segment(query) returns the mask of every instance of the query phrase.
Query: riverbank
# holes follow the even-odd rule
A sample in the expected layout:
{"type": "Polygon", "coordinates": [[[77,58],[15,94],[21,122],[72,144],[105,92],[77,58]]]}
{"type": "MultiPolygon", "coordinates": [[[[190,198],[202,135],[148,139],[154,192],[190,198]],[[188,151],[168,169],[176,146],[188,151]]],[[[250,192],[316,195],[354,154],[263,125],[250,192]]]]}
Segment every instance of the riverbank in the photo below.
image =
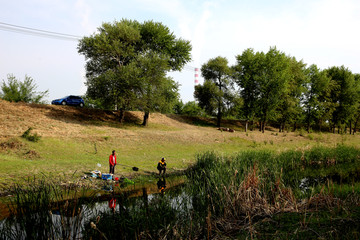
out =
{"type": "Polygon", "coordinates": [[[155,191],[153,195],[145,188],[138,188],[137,195],[132,195],[131,191],[115,191],[104,198],[95,194],[91,197],[83,198],[79,191],[69,188],[61,189],[58,184],[31,184],[31,186],[19,186],[18,197],[13,198],[17,207],[13,212],[19,213],[16,218],[10,217],[0,224],[0,236],[11,236],[17,239],[32,236],[36,238],[65,238],[99,239],[246,239],[358,239],[360,230],[360,149],[344,145],[332,148],[326,147],[316,147],[305,150],[290,150],[278,153],[267,150],[249,150],[226,156],[211,151],[197,155],[196,162],[185,172],[186,182],[178,188],[170,188],[163,192],[155,181],[163,179],[143,177],[143,182],[151,181],[155,191]],[[68,200],[53,202],[52,197],[62,198],[72,194],[68,200]]]}

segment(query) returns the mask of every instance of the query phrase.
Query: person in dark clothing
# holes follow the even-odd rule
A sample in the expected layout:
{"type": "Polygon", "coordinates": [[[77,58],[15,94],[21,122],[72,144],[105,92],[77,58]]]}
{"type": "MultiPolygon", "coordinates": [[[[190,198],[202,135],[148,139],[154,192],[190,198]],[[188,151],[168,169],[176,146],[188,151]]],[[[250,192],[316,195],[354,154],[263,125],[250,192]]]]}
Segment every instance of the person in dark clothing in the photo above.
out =
{"type": "Polygon", "coordinates": [[[166,169],[166,164],[165,160],[167,159],[163,158],[159,161],[159,162],[157,166],[158,171],[159,169],[159,174],[160,176],[162,172],[164,176],[165,175],[166,169]]]}

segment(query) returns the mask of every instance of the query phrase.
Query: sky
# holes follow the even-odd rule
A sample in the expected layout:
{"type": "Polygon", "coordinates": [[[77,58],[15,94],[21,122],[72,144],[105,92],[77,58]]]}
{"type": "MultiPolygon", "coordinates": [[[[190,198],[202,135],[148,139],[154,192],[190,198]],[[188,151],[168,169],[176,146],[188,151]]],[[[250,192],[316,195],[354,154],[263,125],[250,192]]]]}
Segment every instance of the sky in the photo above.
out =
{"type": "MultiPolygon", "coordinates": [[[[47,0],[0,0],[0,81],[7,81],[7,77],[10,73],[23,82],[25,75],[33,78],[39,91],[50,91],[46,101],[72,94],[81,95],[86,93],[85,58],[77,52],[78,39],[95,33],[102,23],[129,19],[141,22],[151,20],[162,23],[168,27],[176,37],[191,41],[192,47],[192,61],[187,64],[181,72],[172,72],[168,74],[180,85],[179,92],[183,102],[193,101],[195,67],[199,68],[210,59],[218,56],[227,57],[230,66],[235,64],[236,56],[241,55],[244,50],[250,48],[257,52],[266,52],[273,46],[286,54],[304,62],[309,66],[314,63],[321,69],[343,65],[354,73],[360,73],[360,1],[356,0],[211,0],[207,1],[197,0],[47,0]],[[38,34],[23,32],[31,29],[37,29],[50,32],[51,37],[38,34]],[[64,37],[54,37],[53,33],[68,34],[64,37]]],[[[204,81],[200,76],[200,84],[204,81]]]]}

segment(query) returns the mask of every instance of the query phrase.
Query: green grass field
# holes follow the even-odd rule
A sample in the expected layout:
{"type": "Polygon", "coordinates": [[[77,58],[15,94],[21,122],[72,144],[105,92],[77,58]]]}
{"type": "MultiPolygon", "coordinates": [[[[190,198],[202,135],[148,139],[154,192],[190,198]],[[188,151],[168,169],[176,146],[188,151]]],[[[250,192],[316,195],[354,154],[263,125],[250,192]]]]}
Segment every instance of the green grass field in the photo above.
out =
{"type": "Polygon", "coordinates": [[[140,126],[142,116],[142,112],[127,112],[125,124],[118,124],[116,112],[105,111],[58,106],[0,102],[0,124],[2,128],[0,134],[0,188],[40,174],[61,175],[73,175],[79,177],[90,170],[108,171],[108,157],[113,149],[117,151],[119,165],[115,169],[116,175],[131,177],[140,174],[156,173],[157,162],[163,157],[167,158],[168,173],[182,170],[195,163],[197,154],[208,151],[214,151],[221,155],[232,155],[238,152],[249,150],[267,150],[278,152],[289,150],[304,150],[317,146],[325,146],[332,147],[342,144],[353,146],[358,146],[360,139],[360,135],[344,135],[328,133],[307,133],[303,130],[279,133],[276,129],[270,129],[262,133],[256,130],[245,133],[240,122],[232,120],[224,121],[224,127],[234,128],[236,132],[224,132],[217,129],[214,124],[215,120],[184,117],[175,115],[151,114],[148,127],[140,126]],[[32,132],[37,134],[42,138],[37,142],[32,142],[25,139],[20,136],[30,127],[34,128],[32,132]],[[138,173],[131,170],[134,166],[139,168],[138,173]],[[96,167],[99,162],[101,167],[96,167]]]}
{"type": "Polygon", "coordinates": [[[242,132],[230,133],[218,131],[214,128],[206,127],[200,127],[195,130],[160,130],[158,125],[155,130],[150,126],[149,128],[135,127],[128,129],[122,129],[122,136],[112,136],[109,132],[97,130],[88,134],[89,138],[66,138],[44,137],[38,142],[31,142],[19,137],[10,138],[3,142],[18,142],[22,147],[0,151],[1,176],[0,184],[8,184],[15,181],[21,181],[21,179],[43,173],[60,174],[67,174],[71,175],[76,171],[75,176],[81,176],[85,172],[96,169],[104,172],[108,172],[108,157],[112,150],[116,149],[119,164],[116,168],[116,175],[132,176],[136,174],[147,174],[156,171],[156,164],[163,157],[167,157],[168,172],[184,169],[195,162],[196,154],[208,151],[214,151],[220,154],[226,155],[248,150],[262,150],[266,149],[277,152],[293,149],[308,149],[314,146],[335,146],[340,143],[356,147],[359,141],[359,136],[344,136],[327,133],[311,133],[311,140],[308,135],[300,136],[296,133],[284,133],[278,134],[268,131],[263,134],[256,131],[246,133],[242,132]],[[140,172],[133,172],[132,166],[138,167],[140,172]],[[96,166],[100,163],[101,167],[96,166]]]}

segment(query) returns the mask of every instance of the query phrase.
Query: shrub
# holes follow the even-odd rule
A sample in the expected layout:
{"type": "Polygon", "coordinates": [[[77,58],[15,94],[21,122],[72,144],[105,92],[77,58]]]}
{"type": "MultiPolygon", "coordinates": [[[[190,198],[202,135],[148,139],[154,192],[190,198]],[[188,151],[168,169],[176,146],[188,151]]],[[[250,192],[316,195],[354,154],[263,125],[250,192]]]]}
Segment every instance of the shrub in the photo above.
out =
{"type": "Polygon", "coordinates": [[[0,96],[5,100],[12,102],[18,102],[43,103],[42,99],[48,95],[48,90],[43,92],[36,92],[37,86],[32,78],[28,76],[25,76],[25,78],[23,82],[16,79],[16,77],[10,74],[7,77],[7,85],[4,80],[1,86],[2,93],[0,93],[0,96]]]}
{"type": "Polygon", "coordinates": [[[194,116],[203,116],[204,114],[203,110],[200,107],[195,101],[191,101],[184,104],[184,105],[182,109],[182,113],[183,115],[194,116]]]}
{"type": "Polygon", "coordinates": [[[28,140],[28,141],[37,142],[40,140],[41,136],[40,136],[36,133],[35,133],[31,135],[30,132],[31,132],[33,128],[29,127],[22,135],[21,137],[22,137],[28,140]]]}

